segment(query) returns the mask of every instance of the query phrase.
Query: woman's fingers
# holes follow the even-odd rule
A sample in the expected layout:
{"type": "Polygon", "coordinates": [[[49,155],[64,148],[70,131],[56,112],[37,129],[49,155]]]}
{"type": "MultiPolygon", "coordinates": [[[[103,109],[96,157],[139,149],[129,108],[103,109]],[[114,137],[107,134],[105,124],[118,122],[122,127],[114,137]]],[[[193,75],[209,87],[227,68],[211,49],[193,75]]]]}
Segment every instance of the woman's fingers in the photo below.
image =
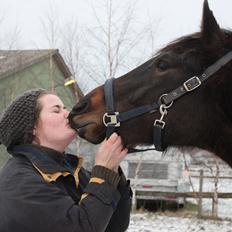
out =
{"type": "Polygon", "coordinates": [[[108,145],[113,145],[115,143],[119,136],[117,135],[118,134],[114,132],[108,139],[107,142],[108,145]]]}
{"type": "Polygon", "coordinates": [[[125,157],[128,151],[126,148],[124,148],[121,137],[115,133],[113,133],[109,138],[108,140],[104,140],[104,141],[99,148],[96,154],[95,159],[95,164],[97,165],[101,165],[113,170],[117,169],[117,168],[121,162],[125,157]]]}
{"type": "Polygon", "coordinates": [[[118,145],[121,143],[122,143],[122,139],[121,138],[118,134],[114,132],[109,138],[107,141],[108,144],[111,145],[115,145],[113,146],[118,145]]]}
{"type": "Polygon", "coordinates": [[[121,159],[125,158],[126,154],[127,156],[128,150],[127,148],[123,148],[120,154],[120,156],[123,158],[121,159]]]}

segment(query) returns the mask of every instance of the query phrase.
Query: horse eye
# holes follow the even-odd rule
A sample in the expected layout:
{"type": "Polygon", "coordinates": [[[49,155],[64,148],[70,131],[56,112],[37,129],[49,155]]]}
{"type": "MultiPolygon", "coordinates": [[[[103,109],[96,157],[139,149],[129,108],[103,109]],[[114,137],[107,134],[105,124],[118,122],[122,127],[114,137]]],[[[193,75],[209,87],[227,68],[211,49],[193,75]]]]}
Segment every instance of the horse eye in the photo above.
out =
{"type": "Polygon", "coordinates": [[[169,67],[168,63],[164,61],[160,61],[157,63],[157,67],[160,71],[164,71],[168,69],[169,67]]]}

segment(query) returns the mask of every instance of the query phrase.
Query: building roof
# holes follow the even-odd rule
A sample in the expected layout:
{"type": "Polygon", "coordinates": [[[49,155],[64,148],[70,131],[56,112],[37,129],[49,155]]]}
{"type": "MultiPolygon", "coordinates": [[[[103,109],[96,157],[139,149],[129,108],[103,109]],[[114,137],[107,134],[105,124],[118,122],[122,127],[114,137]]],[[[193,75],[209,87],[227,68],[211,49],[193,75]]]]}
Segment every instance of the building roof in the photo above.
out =
{"type": "MultiPolygon", "coordinates": [[[[58,49],[44,49],[42,50],[0,50],[0,79],[1,79],[18,72],[32,65],[52,56],[57,63],[64,76],[65,79],[72,78],[72,74],[69,69],[59,52],[58,49]]],[[[84,95],[78,86],[75,86],[77,89],[79,97],[84,95]]]]}
{"type": "Polygon", "coordinates": [[[61,65],[62,70],[66,77],[70,77],[72,75],[68,68],[64,62],[63,59],[59,53],[59,51],[54,49],[49,49],[51,50],[0,50],[0,77],[2,78],[9,75],[17,72],[40,61],[50,57],[50,56],[54,56],[55,59],[58,60],[61,65]]]}

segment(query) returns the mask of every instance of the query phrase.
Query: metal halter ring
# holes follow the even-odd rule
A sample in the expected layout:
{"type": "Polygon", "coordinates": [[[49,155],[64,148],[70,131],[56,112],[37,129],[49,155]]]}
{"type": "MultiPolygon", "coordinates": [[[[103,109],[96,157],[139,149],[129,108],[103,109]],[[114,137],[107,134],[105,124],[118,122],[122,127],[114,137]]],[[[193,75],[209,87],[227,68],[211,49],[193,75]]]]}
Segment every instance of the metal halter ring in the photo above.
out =
{"type": "Polygon", "coordinates": [[[103,122],[106,127],[110,126],[119,127],[120,127],[120,122],[118,122],[118,118],[117,118],[119,114],[119,112],[115,112],[112,114],[105,113],[103,116],[103,122]],[[106,121],[106,118],[110,119],[109,120],[109,122],[106,121]]]}
{"type": "Polygon", "coordinates": [[[173,103],[173,101],[167,105],[162,101],[162,99],[163,97],[169,95],[167,94],[162,94],[159,98],[159,102],[161,106],[162,104],[164,108],[167,109],[171,107],[173,103]]]}

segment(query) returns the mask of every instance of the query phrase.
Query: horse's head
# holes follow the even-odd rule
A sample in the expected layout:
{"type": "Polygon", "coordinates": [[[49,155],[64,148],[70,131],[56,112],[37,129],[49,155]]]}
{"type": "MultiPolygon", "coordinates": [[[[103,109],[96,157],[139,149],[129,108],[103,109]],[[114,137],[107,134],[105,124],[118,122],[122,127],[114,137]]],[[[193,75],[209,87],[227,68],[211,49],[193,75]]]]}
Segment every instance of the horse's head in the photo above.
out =
{"type": "MultiPolygon", "coordinates": [[[[158,52],[155,57],[123,76],[114,80],[113,87],[115,109],[119,112],[124,112],[139,106],[148,106],[159,100],[162,95],[169,93],[180,86],[191,77],[201,75],[205,69],[214,63],[228,52],[232,50],[232,32],[220,28],[208,6],[208,2],[204,1],[201,31],[197,33],[180,38],[165,47],[158,52]]],[[[232,70],[230,65],[226,65],[221,69],[214,73],[210,79],[202,83],[200,87],[175,100],[172,106],[167,110],[168,114],[164,116],[165,126],[165,143],[169,145],[196,146],[210,150],[210,146],[216,146],[215,137],[221,130],[226,130],[225,123],[231,123],[232,116],[231,111],[231,93],[232,79],[225,76],[232,70]],[[225,104],[230,101],[230,105],[225,104]]],[[[79,135],[93,143],[100,143],[105,137],[106,128],[103,122],[103,116],[106,111],[104,91],[104,86],[100,86],[84,97],[85,98],[75,105],[70,114],[70,121],[72,126],[79,129],[79,135]]],[[[158,109],[156,112],[146,114],[123,122],[117,131],[123,138],[125,144],[131,146],[138,144],[152,144],[153,125],[155,120],[160,118],[160,113],[158,109]]]]}

